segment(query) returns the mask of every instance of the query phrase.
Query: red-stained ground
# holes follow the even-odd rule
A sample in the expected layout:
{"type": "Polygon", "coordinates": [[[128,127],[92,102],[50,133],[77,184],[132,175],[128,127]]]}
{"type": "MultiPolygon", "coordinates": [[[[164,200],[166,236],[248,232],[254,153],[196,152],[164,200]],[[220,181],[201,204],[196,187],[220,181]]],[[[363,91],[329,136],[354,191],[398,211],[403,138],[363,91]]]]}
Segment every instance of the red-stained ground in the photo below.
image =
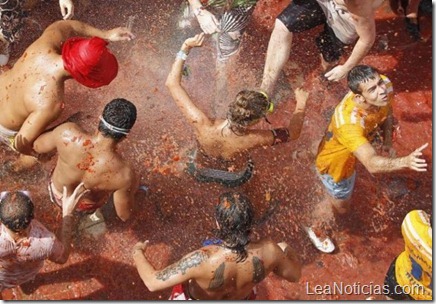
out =
{"type": "MultiPolygon", "coordinates": [[[[314,42],[315,30],[295,36],[290,60],[278,85],[276,100],[281,100],[270,120],[275,127],[286,124],[295,105],[292,90],[303,83],[311,95],[303,131],[299,140],[283,145],[258,150],[252,154],[256,168],[254,177],[239,189],[249,195],[256,208],[256,216],[260,218],[275,199],[280,202],[264,222],[254,228],[253,238],[268,237],[278,241],[285,241],[298,250],[304,266],[300,283],[289,283],[271,274],[258,287],[258,299],[307,300],[333,299],[348,300],[365,299],[368,295],[345,292],[341,295],[315,294],[315,285],[353,284],[357,286],[382,284],[388,266],[403,247],[400,231],[401,220],[411,209],[423,209],[431,213],[432,203],[432,40],[431,18],[424,19],[421,25],[424,41],[413,44],[405,31],[404,21],[394,15],[386,5],[376,15],[377,35],[375,44],[363,63],[375,66],[393,81],[395,93],[394,114],[396,118],[394,147],[399,155],[406,155],[427,141],[430,145],[423,153],[430,166],[426,173],[399,172],[390,174],[370,175],[361,164],[357,166],[358,177],[352,203],[353,211],[336,224],[333,236],[338,249],[334,254],[321,254],[311,244],[299,224],[306,219],[323,199],[323,190],[314,172],[314,157],[311,153],[316,147],[328,123],[332,109],[347,91],[345,80],[338,83],[327,83],[320,80],[319,59],[314,42]]],[[[20,288],[3,291],[3,298],[14,300],[55,300],[78,299],[101,300],[150,300],[167,299],[171,290],[150,293],[138,276],[131,257],[131,247],[139,240],[151,240],[147,255],[156,268],[162,268],[198,247],[214,226],[213,207],[224,187],[212,184],[200,184],[183,172],[186,151],[195,146],[193,132],[169,95],[164,83],[176,53],[184,39],[200,31],[197,22],[188,30],[177,27],[181,1],[75,0],[77,19],[105,29],[126,25],[129,16],[135,16],[133,31],[137,37],[133,42],[111,43],[111,48],[119,59],[120,69],[118,76],[109,86],[93,90],[86,88],[71,80],[66,83],[66,108],[59,121],[78,111],[83,112],[79,122],[88,130],[93,130],[103,106],[113,98],[122,97],[133,101],[138,109],[138,120],[129,138],[121,144],[120,150],[133,164],[150,190],[148,194],[138,193],[135,217],[126,224],[117,219],[111,206],[103,208],[109,231],[97,240],[81,235],[74,238],[74,249],[68,262],[64,266],[47,262],[35,281],[28,285],[34,290],[25,295],[20,288]]],[[[261,80],[266,49],[275,18],[290,0],[260,0],[244,37],[242,49],[228,64],[224,73],[216,68],[214,42],[209,38],[203,47],[192,51],[187,61],[192,74],[183,82],[194,101],[209,115],[213,113],[223,117],[229,100],[242,88],[257,88],[261,80]],[[227,84],[225,90],[216,91],[224,79],[227,84]]],[[[36,218],[53,230],[60,226],[60,212],[50,203],[46,188],[49,172],[54,165],[54,161],[18,176],[7,172],[4,167],[0,171],[0,190],[31,189],[36,207],[36,218]]],[[[39,3],[30,14],[43,28],[60,17],[56,1],[39,3]]],[[[20,45],[14,49],[12,62],[38,34],[38,28],[32,24],[20,45]]],[[[2,148],[0,155],[1,163],[15,157],[2,148]]]]}

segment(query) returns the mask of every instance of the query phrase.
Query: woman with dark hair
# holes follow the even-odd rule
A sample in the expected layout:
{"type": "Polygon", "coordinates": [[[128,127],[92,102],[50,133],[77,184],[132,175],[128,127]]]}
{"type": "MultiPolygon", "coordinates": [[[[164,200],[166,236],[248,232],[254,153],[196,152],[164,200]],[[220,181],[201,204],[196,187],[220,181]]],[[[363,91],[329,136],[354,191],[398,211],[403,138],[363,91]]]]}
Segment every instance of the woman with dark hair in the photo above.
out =
{"type": "Polygon", "coordinates": [[[134,246],[132,255],[139,274],[144,283],[150,291],[161,290],[173,286],[170,300],[252,300],[256,298],[255,286],[272,272],[290,282],[297,282],[301,275],[301,265],[295,252],[285,242],[277,243],[269,239],[250,242],[249,236],[253,221],[253,212],[249,199],[241,193],[235,192],[221,194],[216,210],[215,215],[217,226],[216,235],[219,239],[203,244],[203,247],[186,255],[178,261],[160,270],[155,270],[145,256],[145,250],[148,245],[148,241],[138,243],[134,246]]]}
{"type": "Polygon", "coordinates": [[[230,187],[238,186],[245,182],[252,176],[253,164],[247,152],[252,149],[264,146],[270,146],[296,139],[299,137],[304,119],[304,114],[308,93],[301,89],[295,91],[297,104],[294,112],[287,127],[268,130],[257,129],[251,128],[273,110],[274,105],[267,95],[261,91],[254,91],[244,90],[238,93],[234,101],[230,103],[226,119],[212,119],[206,116],[193,102],[181,83],[183,66],[189,52],[192,48],[202,46],[204,35],[203,33],[191,38],[186,39],[177,55],[171,71],[167,78],[166,85],[171,93],[174,100],[190,124],[194,127],[199,149],[191,155],[191,160],[188,164],[188,172],[200,181],[212,182],[218,182],[230,187]],[[245,169],[239,172],[228,172],[227,168],[236,166],[239,160],[245,160],[249,158],[245,169]],[[203,163],[201,170],[196,166],[196,162],[203,163]],[[212,166],[219,166],[219,169],[211,169],[212,166]],[[200,156],[204,159],[196,159],[200,156]]]}

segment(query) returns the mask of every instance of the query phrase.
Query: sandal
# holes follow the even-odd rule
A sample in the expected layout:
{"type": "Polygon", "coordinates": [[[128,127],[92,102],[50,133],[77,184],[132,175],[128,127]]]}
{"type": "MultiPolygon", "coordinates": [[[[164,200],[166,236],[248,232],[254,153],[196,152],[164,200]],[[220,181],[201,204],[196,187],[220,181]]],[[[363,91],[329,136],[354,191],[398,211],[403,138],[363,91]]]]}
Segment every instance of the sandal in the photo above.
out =
{"type": "Polygon", "coordinates": [[[331,239],[327,237],[323,240],[317,237],[311,227],[304,227],[304,229],[307,233],[309,237],[309,238],[315,247],[322,252],[327,253],[331,253],[335,250],[335,246],[331,240],[331,239]]]}

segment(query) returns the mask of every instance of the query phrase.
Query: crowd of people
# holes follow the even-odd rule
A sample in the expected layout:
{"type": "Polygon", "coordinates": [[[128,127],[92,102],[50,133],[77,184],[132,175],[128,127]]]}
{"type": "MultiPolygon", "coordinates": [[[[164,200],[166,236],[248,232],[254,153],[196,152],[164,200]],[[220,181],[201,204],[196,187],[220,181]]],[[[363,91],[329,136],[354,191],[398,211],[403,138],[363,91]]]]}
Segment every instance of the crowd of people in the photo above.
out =
{"type": "MultiPolygon", "coordinates": [[[[379,174],[406,169],[423,172],[428,168],[422,152],[427,146],[428,142],[401,157],[392,154],[392,120],[393,84],[386,75],[361,62],[373,46],[376,34],[375,12],[384,1],[330,0],[293,0],[277,17],[267,50],[262,82],[258,90],[241,90],[229,104],[225,118],[211,118],[198,108],[182,84],[184,67],[191,51],[201,48],[207,36],[218,33],[218,60],[225,60],[237,52],[246,27],[257,1],[212,1],[188,0],[186,4],[187,13],[196,17],[203,32],[185,40],[179,49],[165,84],[175,102],[195,133],[197,148],[190,152],[186,172],[202,183],[219,183],[233,190],[222,194],[215,208],[216,238],[207,240],[202,247],[157,271],[148,260],[145,251],[150,241],[132,243],[132,257],[140,277],[150,292],[173,287],[171,300],[251,300],[256,298],[256,285],[272,272],[290,282],[299,282],[302,266],[297,253],[285,242],[277,243],[267,238],[256,241],[250,241],[254,211],[249,197],[236,188],[250,180],[255,171],[249,152],[260,147],[268,147],[298,139],[303,127],[306,106],[310,99],[309,93],[302,88],[295,89],[296,106],[286,126],[265,130],[254,126],[274,111],[275,103],[273,99],[276,82],[290,55],[293,35],[322,25],[324,29],[315,40],[325,77],[329,82],[347,78],[349,91],[336,105],[314,161],[317,174],[326,191],[327,202],[319,207],[332,209],[339,219],[348,213],[356,177],[356,159],[371,173],[379,174]],[[371,145],[375,131],[383,128],[383,148],[389,155],[384,157],[371,145]],[[354,46],[344,64],[338,64],[346,45],[354,46]]],[[[113,203],[117,215],[123,222],[131,218],[136,192],[141,188],[135,168],[116,150],[118,144],[127,138],[137,119],[137,110],[133,103],[123,98],[112,99],[103,109],[94,133],[88,133],[79,124],[68,121],[49,129],[49,125],[59,117],[65,105],[64,83],[71,78],[90,89],[109,85],[118,75],[118,61],[108,48],[109,42],[121,42],[136,39],[130,29],[123,27],[101,30],[78,20],[62,20],[52,23],[26,50],[10,69],[0,74],[0,105],[0,142],[16,156],[12,170],[20,171],[53,157],[57,158],[46,192],[56,208],[62,209],[62,223],[58,236],[46,229],[36,218],[32,198],[26,191],[5,191],[0,193],[0,290],[20,285],[34,278],[47,259],[56,263],[65,263],[70,255],[72,232],[82,219],[102,220],[99,209],[108,202],[113,203]]],[[[395,299],[432,299],[432,237],[430,216],[421,210],[410,210],[401,226],[406,248],[393,262],[386,275],[389,297],[395,299]],[[398,286],[420,286],[408,294],[398,292],[398,286]]],[[[8,63],[10,46],[22,32],[22,0],[0,1],[0,17],[3,22],[13,14],[18,21],[12,24],[2,22],[0,26],[0,52],[0,66],[8,63]]],[[[320,228],[330,219],[314,217],[306,229],[309,238],[320,252],[331,253],[335,251],[335,242],[320,228]]],[[[408,23],[416,24],[418,8],[426,1],[411,1],[397,3],[395,12],[404,14],[408,23]]],[[[75,14],[72,0],[59,0],[63,19],[69,19],[75,14]]]]}

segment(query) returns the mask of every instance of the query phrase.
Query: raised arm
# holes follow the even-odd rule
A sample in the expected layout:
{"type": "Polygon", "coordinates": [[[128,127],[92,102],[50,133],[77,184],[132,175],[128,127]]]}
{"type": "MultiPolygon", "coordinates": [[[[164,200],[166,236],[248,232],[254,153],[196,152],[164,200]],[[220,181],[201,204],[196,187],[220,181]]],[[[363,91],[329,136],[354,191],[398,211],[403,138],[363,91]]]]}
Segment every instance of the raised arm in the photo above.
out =
{"type": "Polygon", "coordinates": [[[43,42],[47,42],[58,45],[60,43],[71,37],[76,36],[82,36],[91,37],[95,36],[110,41],[128,41],[134,39],[135,37],[131,32],[131,31],[124,27],[120,27],[109,30],[101,30],[94,27],[86,23],[75,20],[61,20],[54,23],[47,27],[43,34],[39,39],[43,42]]]}
{"type": "Polygon", "coordinates": [[[182,72],[184,63],[189,52],[194,47],[199,47],[202,45],[204,38],[204,34],[202,33],[190,38],[186,39],[182,46],[180,51],[177,55],[176,59],[168,76],[166,81],[166,85],[170,92],[174,100],[190,124],[191,123],[196,128],[201,128],[203,125],[211,123],[208,117],[194,104],[181,84],[182,72]]]}
{"type": "Polygon", "coordinates": [[[295,90],[296,103],[296,107],[291,118],[288,128],[290,136],[290,140],[295,140],[299,138],[302,128],[304,120],[306,104],[309,94],[309,93],[301,88],[295,90]]]}
{"type": "Polygon", "coordinates": [[[188,254],[178,261],[157,272],[144,255],[145,250],[148,245],[149,241],[145,241],[144,243],[138,242],[133,248],[132,256],[139,274],[142,280],[148,289],[153,292],[154,291],[160,290],[182,283],[191,279],[195,279],[197,276],[201,275],[204,262],[208,260],[208,255],[204,251],[198,250],[188,254]]]}
{"type": "Polygon", "coordinates": [[[402,157],[394,158],[385,157],[377,155],[376,150],[372,147],[370,143],[366,143],[357,148],[354,154],[370,173],[375,173],[390,172],[399,170],[407,168],[417,171],[421,172],[426,171],[427,165],[425,159],[419,158],[423,155],[421,151],[427,147],[428,143],[425,144],[414,151],[410,154],[406,156],[402,157]]]}
{"type": "Polygon", "coordinates": [[[274,273],[290,282],[296,282],[300,279],[302,266],[296,253],[289,245],[283,242],[277,244],[281,250],[278,254],[277,260],[279,261],[277,266],[274,270],[274,273]]]}
{"type": "Polygon", "coordinates": [[[367,54],[371,48],[375,40],[376,34],[376,29],[374,17],[374,12],[371,1],[352,0],[347,2],[347,8],[353,16],[355,20],[356,31],[359,37],[354,47],[350,56],[343,65],[339,65],[334,68],[325,74],[325,76],[328,80],[337,81],[345,77],[350,70],[361,62],[361,61],[367,54]]]}

